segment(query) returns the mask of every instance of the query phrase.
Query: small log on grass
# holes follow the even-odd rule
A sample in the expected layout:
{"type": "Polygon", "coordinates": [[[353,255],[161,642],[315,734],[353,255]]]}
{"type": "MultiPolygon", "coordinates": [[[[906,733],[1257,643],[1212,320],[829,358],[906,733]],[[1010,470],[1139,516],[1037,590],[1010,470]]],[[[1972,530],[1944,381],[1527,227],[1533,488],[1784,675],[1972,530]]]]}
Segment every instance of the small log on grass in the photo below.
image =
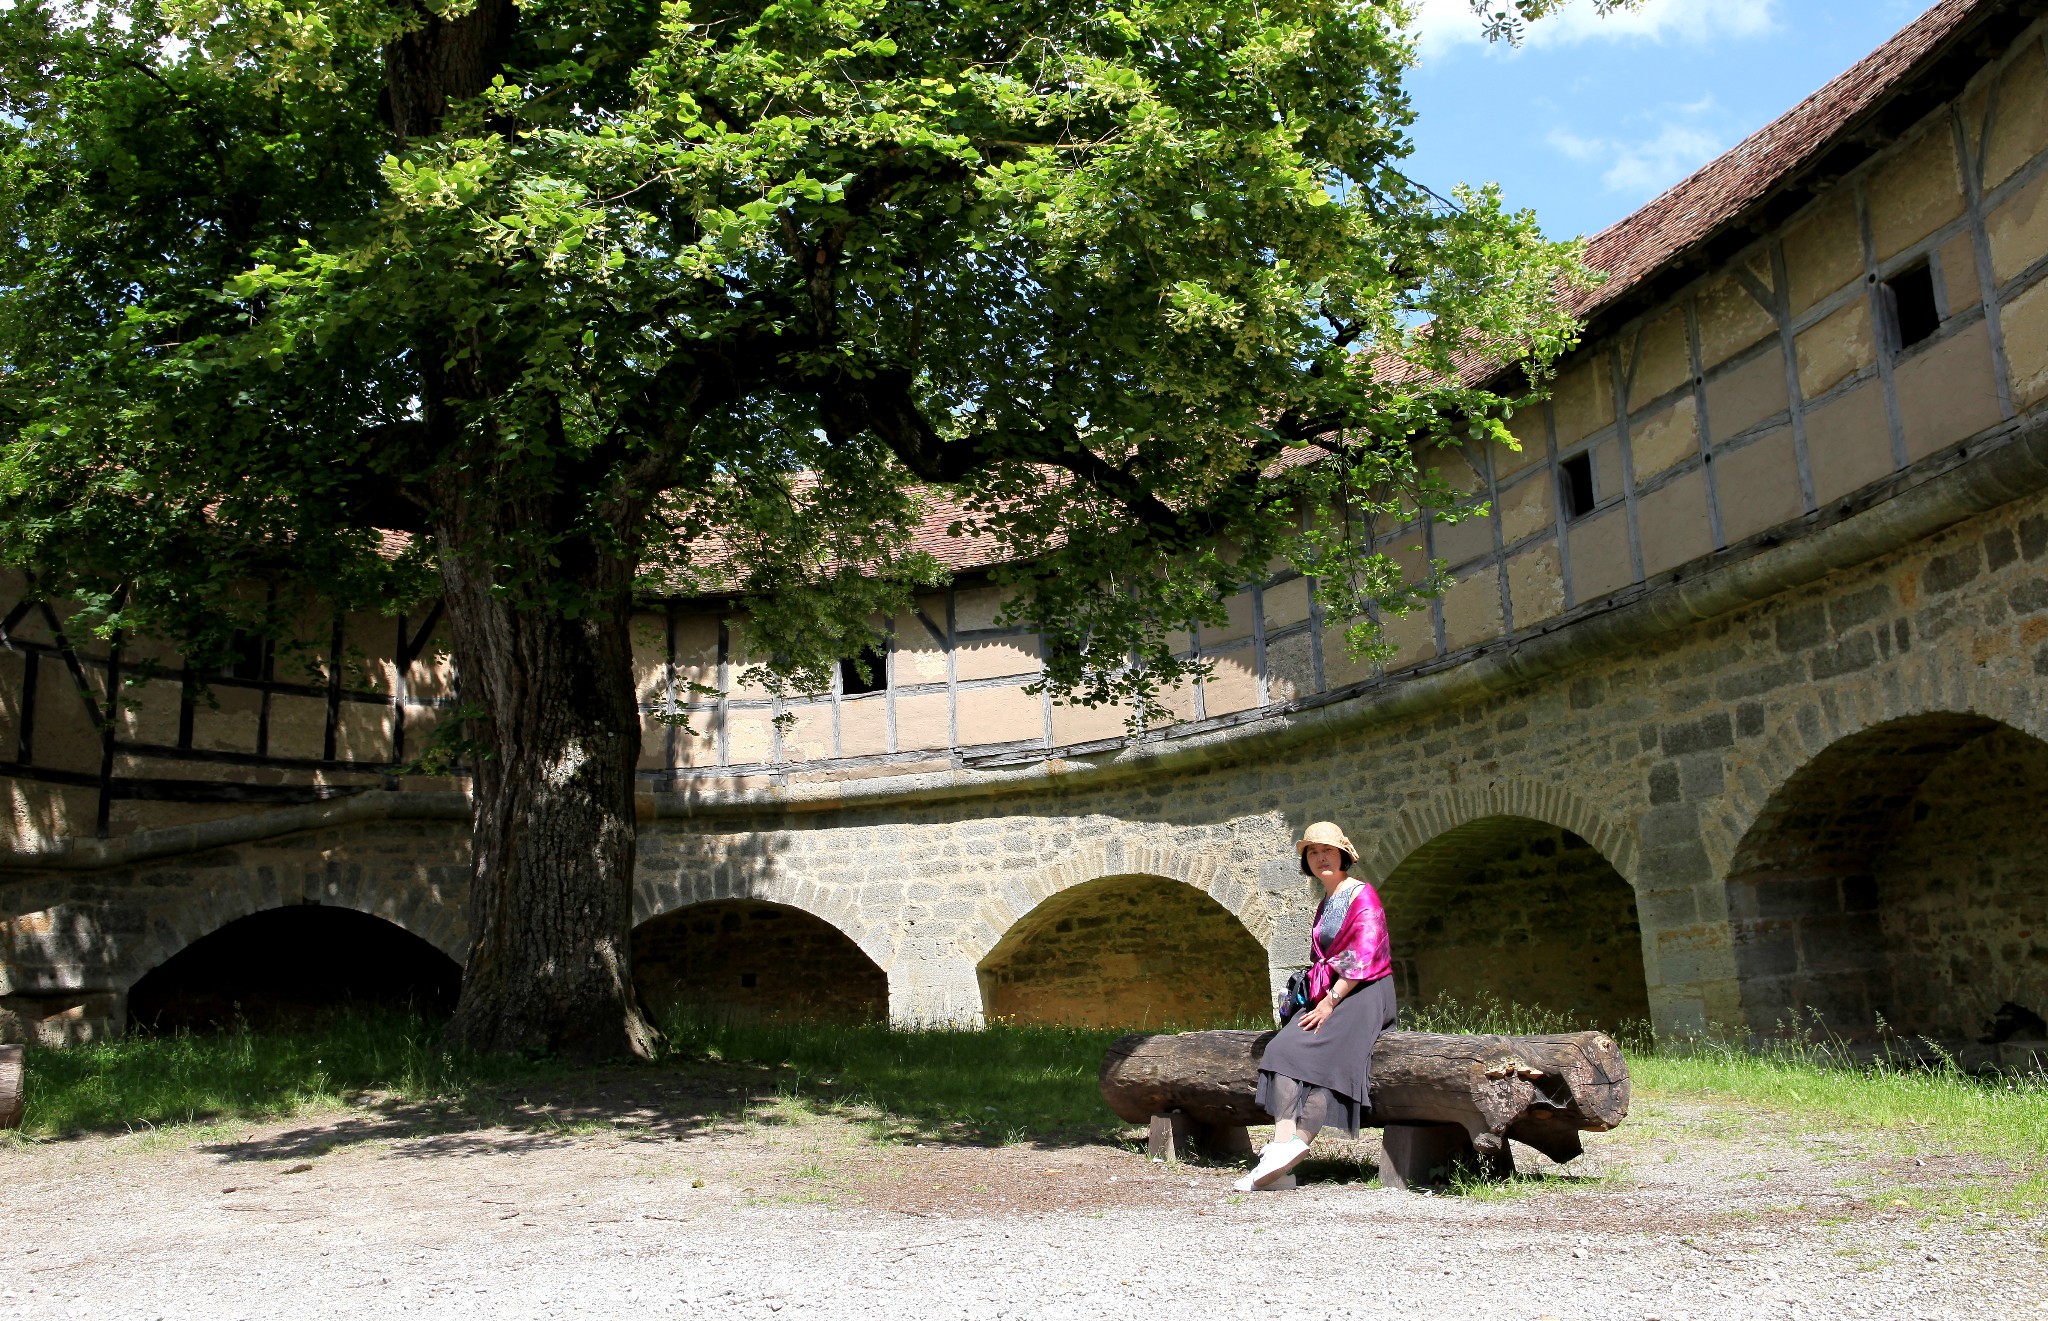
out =
{"type": "MultiPolygon", "coordinates": [[[[1480,1157],[1496,1170],[1512,1169],[1505,1140],[1513,1137],[1561,1163],[1581,1154],[1580,1132],[1610,1130],[1625,1119],[1630,1095],[1629,1071],[1618,1045],[1603,1033],[1589,1031],[1545,1036],[1453,1035],[1391,1031],[1380,1036],[1373,1054],[1370,1123],[1454,1123],[1464,1127],[1480,1157]]],[[[1133,1124],[1178,1111],[1195,1123],[1215,1129],[1272,1122],[1254,1101],[1258,1062],[1274,1032],[1212,1031],[1173,1035],[1137,1034],[1115,1041],[1106,1053],[1100,1073],[1101,1091],[1113,1112],[1133,1124]]]]}

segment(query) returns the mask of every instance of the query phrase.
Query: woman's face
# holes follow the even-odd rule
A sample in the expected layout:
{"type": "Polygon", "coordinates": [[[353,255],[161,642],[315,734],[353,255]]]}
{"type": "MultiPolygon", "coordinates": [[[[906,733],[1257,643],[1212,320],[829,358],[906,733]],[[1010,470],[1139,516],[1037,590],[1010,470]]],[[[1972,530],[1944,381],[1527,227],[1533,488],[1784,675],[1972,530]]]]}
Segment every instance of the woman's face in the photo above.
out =
{"type": "Polygon", "coordinates": [[[1308,844],[1304,856],[1311,874],[1326,885],[1336,881],[1341,881],[1345,873],[1345,853],[1334,846],[1321,844],[1308,844]]]}

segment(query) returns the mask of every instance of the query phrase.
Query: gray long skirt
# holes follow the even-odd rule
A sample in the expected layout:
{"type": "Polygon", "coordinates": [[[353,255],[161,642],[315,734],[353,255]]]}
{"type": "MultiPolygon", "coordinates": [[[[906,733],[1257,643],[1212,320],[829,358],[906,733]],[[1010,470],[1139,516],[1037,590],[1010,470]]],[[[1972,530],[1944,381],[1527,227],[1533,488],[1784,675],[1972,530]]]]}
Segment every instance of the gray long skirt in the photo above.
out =
{"type": "Polygon", "coordinates": [[[1369,1109],[1371,1056],[1379,1034],[1394,1027],[1397,1008],[1392,976],[1385,976],[1356,988],[1336,1005],[1328,1021],[1313,1034],[1302,1029],[1299,1013],[1270,1040],[1260,1060],[1256,1096],[1259,1107],[1278,1118],[1303,1119],[1310,1106],[1322,1110],[1321,1123],[1355,1138],[1369,1109]],[[1326,1089],[1328,1098],[1312,1096],[1313,1089],[1326,1089]]]}

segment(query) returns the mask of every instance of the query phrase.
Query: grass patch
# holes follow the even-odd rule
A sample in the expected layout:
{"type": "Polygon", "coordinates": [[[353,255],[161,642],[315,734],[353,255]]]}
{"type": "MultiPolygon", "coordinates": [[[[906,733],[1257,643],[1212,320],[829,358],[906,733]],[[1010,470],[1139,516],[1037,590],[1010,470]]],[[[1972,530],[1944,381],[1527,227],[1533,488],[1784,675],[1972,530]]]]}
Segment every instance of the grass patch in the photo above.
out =
{"type": "Polygon", "coordinates": [[[273,1119],[344,1106],[370,1091],[405,1101],[458,1100],[479,1085],[531,1079],[561,1069],[519,1061],[458,1060],[438,1048],[438,1026],[408,1013],[342,1010],[312,1026],[290,1031],[256,1031],[243,1027],[214,1033],[163,1035],[136,1032],[114,1041],[55,1049],[30,1048],[26,1053],[24,1134],[38,1136],[273,1119]]]}
{"type": "Polygon", "coordinates": [[[993,1025],[988,1028],[901,1030],[879,1025],[849,1027],[794,1023],[752,1023],[681,1017],[666,1023],[669,1059],[752,1063],[775,1069],[777,1093],[798,1102],[863,1118],[877,1137],[983,1141],[1092,1140],[1124,1127],[1102,1103],[1096,1082],[1105,1048],[1122,1033],[1097,1029],[993,1025]]]}
{"type": "MultiPolygon", "coordinates": [[[[457,1057],[439,1048],[438,1025],[409,1014],[340,1011],[320,1023],[294,1030],[235,1030],[159,1036],[140,1032],[97,1045],[27,1051],[25,1135],[40,1137],[178,1126],[190,1137],[197,1127],[286,1118],[359,1104],[366,1095],[408,1103],[445,1103],[485,1122],[506,1118],[502,1089],[527,1086],[539,1093],[572,1087],[578,1071],[554,1062],[457,1057]]],[[[750,1086],[758,1102],[859,1118],[874,1137],[994,1142],[1096,1140],[1123,1127],[1102,1105],[1095,1081],[1104,1049],[1118,1033],[1084,1029],[995,1026],[983,1031],[725,1022],[684,1018],[671,1021],[664,1055],[644,1073],[764,1072],[750,1086]]],[[[606,1125],[581,1105],[575,1118],[527,1118],[562,1133],[599,1132],[606,1125]]]]}

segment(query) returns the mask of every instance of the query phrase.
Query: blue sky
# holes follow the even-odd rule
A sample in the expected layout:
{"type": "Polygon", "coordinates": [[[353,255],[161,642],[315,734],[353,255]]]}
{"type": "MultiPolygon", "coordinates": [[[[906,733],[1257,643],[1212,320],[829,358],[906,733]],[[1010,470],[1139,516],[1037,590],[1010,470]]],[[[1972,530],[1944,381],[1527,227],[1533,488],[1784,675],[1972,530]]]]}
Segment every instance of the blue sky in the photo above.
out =
{"type": "Polygon", "coordinates": [[[1444,193],[1455,182],[1499,182],[1510,205],[1532,207],[1553,237],[1596,233],[1803,99],[1926,10],[1932,0],[1649,0],[1637,11],[1597,17],[1591,0],[1573,0],[1564,12],[1531,27],[1521,48],[1483,42],[1467,0],[1420,0],[1421,63],[1408,80],[1419,118],[1414,130],[1417,151],[1403,171],[1444,193]]]}

